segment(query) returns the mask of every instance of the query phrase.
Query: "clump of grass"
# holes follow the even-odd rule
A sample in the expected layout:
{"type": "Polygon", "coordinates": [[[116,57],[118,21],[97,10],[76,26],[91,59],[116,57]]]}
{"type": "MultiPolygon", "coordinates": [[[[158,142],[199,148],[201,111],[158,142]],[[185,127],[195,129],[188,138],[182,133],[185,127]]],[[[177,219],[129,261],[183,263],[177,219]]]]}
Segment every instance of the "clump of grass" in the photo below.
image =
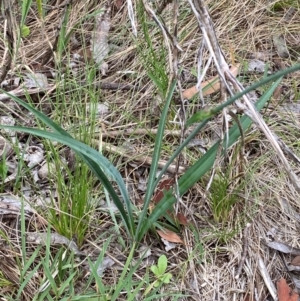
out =
{"type": "MultiPolygon", "coordinates": [[[[148,217],[147,215],[149,205],[154,191],[166,169],[188,143],[204,126],[209,120],[213,116],[236,99],[253,88],[251,87],[240,93],[215,109],[206,112],[205,117],[201,116],[201,122],[174,153],[157,177],[158,162],[163,140],[163,134],[167,118],[168,110],[174,91],[176,84],[175,80],[170,87],[165,100],[165,106],[162,113],[156,138],[152,164],[150,171],[147,189],[144,200],[144,206],[141,212],[136,217],[133,213],[133,209],[125,183],[116,167],[97,151],[85,144],[73,138],[57,124],[43,114],[14,96],[10,96],[16,101],[30,111],[50,128],[55,132],[49,132],[37,129],[18,127],[5,127],[29,133],[60,142],[71,147],[88,166],[102,183],[112,198],[119,211],[129,235],[135,243],[140,241],[147,232],[166,211],[170,209],[176,200],[171,191],[166,192],[163,198],[148,217]],[[111,184],[112,180],[117,182],[123,201],[120,200],[117,192],[111,184]]],[[[209,149],[204,156],[199,159],[195,164],[188,169],[178,182],[179,193],[182,195],[190,188],[213,166],[221,140],[219,141],[209,149]]],[[[225,142],[228,148],[240,137],[240,129],[237,124],[229,130],[229,140],[225,142]]],[[[261,108],[268,99],[280,81],[278,79],[261,98],[257,105],[261,108]]],[[[264,84],[274,78],[278,78],[291,70],[284,70],[254,85],[255,87],[264,84]]],[[[252,123],[248,117],[244,116],[240,120],[240,125],[244,130],[252,123]]],[[[198,120],[192,117],[192,123],[198,120]]]]}
{"type": "MultiPolygon", "coordinates": [[[[242,92],[224,104],[206,112],[197,112],[186,124],[187,129],[192,124],[195,128],[174,153],[171,153],[167,164],[162,171],[158,171],[158,161],[164,148],[163,134],[170,118],[170,108],[176,86],[176,79],[170,78],[167,73],[166,52],[163,46],[154,45],[153,38],[150,34],[149,27],[154,28],[155,24],[146,20],[144,12],[141,20],[146,45],[145,49],[139,49],[138,54],[150,80],[162,99],[162,111],[159,121],[159,129],[155,141],[152,164],[142,210],[138,210],[132,203],[129,192],[118,167],[104,157],[98,149],[91,148],[91,134],[93,133],[95,116],[88,116],[90,124],[86,127],[85,103],[81,103],[86,97],[97,101],[97,94],[89,88],[85,91],[75,84],[74,94],[69,94],[70,99],[64,96],[69,91],[57,88],[57,96],[51,119],[14,96],[12,99],[21,104],[35,115],[50,131],[20,127],[14,129],[35,135],[67,145],[76,152],[76,168],[74,172],[66,166],[60,172],[61,164],[58,147],[50,142],[48,148],[52,153],[47,160],[54,160],[57,172],[55,176],[58,183],[58,200],[53,200],[50,222],[57,232],[71,238],[76,238],[79,245],[83,243],[90,221],[90,212],[94,211],[89,199],[90,191],[95,188],[94,182],[99,181],[102,185],[97,185],[98,193],[113,201],[118,209],[113,218],[117,229],[125,228],[128,233],[120,238],[131,243],[131,249],[121,273],[113,286],[106,285],[96,269],[102,261],[108,245],[108,239],[102,246],[102,251],[97,261],[93,262],[88,258],[91,273],[83,290],[78,295],[73,289],[79,273],[75,258],[64,249],[59,249],[55,256],[51,255],[50,240],[46,245],[46,254],[35,252],[29,257],[25,239],[25,225],[22,226],[22,258],[20,282],[21,286],[17,292],[18,298],[22,289],[35,274],[38,269],[43,276],[40,280],[40,290],[33,300],[104,300],[118,300],[125,295],[128,300],[135,300],[139,292],[151,287],[144,300],[158,299],[167,296],[177,300],[182,294],[159,294],[160,286],[152,290],[149,272],[145,272],[143,279],[133,280],[142,260],[133,263],[133,254],[139,243],[150,230],[155,230],[159,218],[172,208],[173,204],[204,176],[203,175],[212,167],[219,150],[231,146],[239,139],[240,130],[235,123],[230,130],[226,144],[220,140],[210,148],[204,156],[196,159],[187,171],[179,178],[176,194],[171,190],[166,192],[163,198],[153,211],[148,211],[154,191],[167,168],[188,144],[204,127],[210,119],[235,100],[242,96],[242,92]],[[76,123],[76,127],[62,129],[67,125],[76,123]],[[66,111],[70,114],[75,113],[71,116],[62,113],[66,111]]],[[[225,175],[218,173],[211,190],[214,216],[217,222],[225,223],[235,202],[234,193],[230,191],[230,181],[225,175]]],[[[258,110],[268,101],[279,82],[278,78],[294,69],[290,69],[264,80],[249,88],[245,93],[269,82],[274,82],[262,96],[257,105],[258,110]]],[[[60,67],[60,61],[66,49],[65,39],[59,43],[56,65],[60,67]]],[[[193,250],[200,253],[200,261],[204,256],[201,238],[197,237],[197,247],[193,250]]],[[[61,40],[71,36],[66,33],[68,15],[66,15],[61,33],[61,40]]],[[[243,131],[252,123],[246,116],[241,116],[240,121],[243,131]]],[[[91,69],[84,75],[92,83],[95,77],[95,70],[91,69]]],[[[224,241],[228,240],[227,231],[218,233],[224,237],[224,241]]],[[[71,83],[66,79],[66,86],[71,83]]]]}
{"type": "Polygon", "coordinates": [[[234,205],[238,200],[237,191],[230,188],[231,181],[227,174],[223,174],[220,172],[215,175],[211,185],[210,192],[210,198],[211,202],[212,212],[215,222],[219,223],[223,223],[227,221],[230,213],[234,205]]]}

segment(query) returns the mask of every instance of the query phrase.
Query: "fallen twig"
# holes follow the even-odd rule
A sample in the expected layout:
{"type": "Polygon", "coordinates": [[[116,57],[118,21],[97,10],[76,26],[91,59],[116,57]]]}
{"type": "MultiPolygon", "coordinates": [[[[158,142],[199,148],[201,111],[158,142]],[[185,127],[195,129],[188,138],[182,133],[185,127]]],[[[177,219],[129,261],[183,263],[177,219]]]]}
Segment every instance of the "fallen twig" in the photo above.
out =
{"type": "Polygon", "coordinates": [[[56,86],[57,85],[49,85],[46,89],[44,88],[37,88],[29,89],[21,87],[18,88],[9,92],[0,94],[0,101],[8,100],[12,97],[10,95],[14,96],[19,97],[23,96],[28,95],[36,94],[44,92],[49,91],[54,88],[55,90],[56,86]]]}
{"type": "MultiPolygon", "coordinates": [[[[101,142],[103,149],[110,152],[114,153],[127,158],[131,160],[132,161],[137,162],[142,165],[151,166],[152,162],[152,157],[141,154],[142,155],[138,155],[135,153],[129,152],[128,150],[121,147],[115,146],[109,143],[105,142],[101,142]]],[[[176,172],[176,164],[172,164],[168,167],[167,171],[172,174],[176,172]]],[[[162,169],[166,164],[168,162],[164,160],[159,160],[158,164],[158,168],[162,169]]],[[[180,166],[179,169],[179,173],[183,173],[186,169],[186,167],[180,166]]],[[[94,138],[93,143],[94,144],[98,146],[99,146],[99,141],[95,139],[94,138]]]]}
{"type": "Polygon", "coordinates": [[[248,223],[245,228],[243,233],[244,239],[243,250],[241,259],[239,264],[237,270],[235,277],[235,279],[238,279],[244,265],[248,250],[249,243],[248,240],[249,233],[249,229],[251,225],[252,224],[248,223]]]}
{"type": "Polygon", "coordinates": [[[5,8],[4,9],[4,13],[6,20],[5,19],[5,24],[6,30],[4,31],[5,33],[5,37],[7,41],[7,44],[5,50],[5,54],[3,57],[3,59],[0,70],[0,83],[4,80],[10,68],[12,60],[13,52],[13,34],[12,23],[13,25],[12,16],[12,8],[8,7],[10,6],[10,1],[8,0],[9,1],[4,1],[5,8]]]}
{"type": "MultiPolygon", "coordinates": [[[[122,136],[139,135],[156,135],[158,130],[159,129],[126,129],[126,130],[106,131],[100,133],[102,134],[96,134],[95,137],[100,137],[105,138],[109,137],[113,138],[122,136]]],[[[173,136],[180,137],[181,135],[181,130],[168,130],[164,131],[164,133],[165,136],[173,136]]],[[[186,132],[185,135],[189,134],[189,132],[186,132]]]]}
{"type": "MultiPolygon", "coordinates": [[[[57,85],[50,85],[46,88],[35,88],[29,89],[22,87],[18,87],[17,89],[10,91],[9,92],[0,94],[0,101],[9,100],[10,96],[6,93],[8,93],[14,96],[19,97],[27,95],[29,95],[48,92],[50,91],[54,91],[57,87],[57,85]]],[[[143,93],[147,90],[144,88],[139,89],[139,88],[133,85],[128,84],[112,83],[102,82],[98,82],[93,84],[95,88],[97,88],[105,90],[112,90],[131,91],[129,90],[141,92],[143,93]]],[[[89,84],[84,81],[77,83],[82,86],[88,85],[89,84]]]]}
{"type": "Polygon", "coordinates": [[[279,300],[278,299],[275,286],[274,285],[272,281],[265,265],[261,257],[259,255],[258,258],[258,267],[261,275],[272,297],[275,301],[279,300]]]}

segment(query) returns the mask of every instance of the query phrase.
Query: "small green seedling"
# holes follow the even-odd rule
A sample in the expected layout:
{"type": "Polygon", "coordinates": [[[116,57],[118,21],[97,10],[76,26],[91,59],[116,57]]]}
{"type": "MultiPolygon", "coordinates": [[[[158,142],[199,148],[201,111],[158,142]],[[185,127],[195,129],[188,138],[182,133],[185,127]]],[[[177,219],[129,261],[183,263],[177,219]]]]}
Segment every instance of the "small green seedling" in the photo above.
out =
{"type": "Polygon", "coordinates": [[[172,278],[172,274],[170,273],[165,273],[167,268],[167,258],[165,255],[161,255],[158,260],[157,267],[156,265],[152,265],[150,268],[153,273],[156,277],[157,278],[152,286],[157,287],[162,283],[167,284],[169,283],[171,278],[172,278]]]}
{"type": "Polygon", "coordinates": [[[158,289],[160,285],[167,284],[169,283],[171,278],[172,278],[172,274],[170,273],[166,273],[167,265],[167,259],[165,255],[161,255],[158,260],[157,267],[156,265],[152,265],[150,268],[156,278],[156,280],[147,287],[144,293],[144,296],[148,295],[148,294],[154,287],[158,289]]]}
{"type": "Polygon", "coordinates": [[[28,26],[24,25],[21,27],[21,37],[25,38],[26,37],[30,35],[30,28],[28,26]]]}

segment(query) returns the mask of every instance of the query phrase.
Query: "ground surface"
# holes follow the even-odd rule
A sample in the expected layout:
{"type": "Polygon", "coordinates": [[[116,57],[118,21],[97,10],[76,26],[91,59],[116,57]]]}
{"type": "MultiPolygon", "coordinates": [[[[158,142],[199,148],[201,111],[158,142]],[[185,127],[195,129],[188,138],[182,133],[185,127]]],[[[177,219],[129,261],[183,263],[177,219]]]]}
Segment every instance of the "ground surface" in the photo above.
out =
{"type": "MultiPolygon", "coordinates": [[[[170,56],[159,27],[143,10],[141,3],[133,2],[137,37],[134,37],[126,3],[121,0],[112,3],[75,0],[68,8],[63,1],[47,1],[43,22],[38,15],[35,4],[30,7],[25,23],[30,30],[29,35],[18,40],[17,30],[22,15],[20,6],[11,3],[10,10],[1,20],[0,58],[2,58],[2,89],[13,93],[42,111],[74,136],[101,151],[120,171],[129,189],[132,201],[138,207],[144,198],[156,131],[163,106],[160,88],[167,86],[170,79],[170,56]],[[107,22],[109,30],[100,37],[109,48],[100,71],[94,68],[95,60],[90,50],[94,26],[94,12],[111,8],[107,22]],[[68,12],[67,32],[74,29],[70,39],[64,38],[65,48],[58,45],[54,56],[52,50],[57,34],[62,32],[68,12]],[[9,60],[9,40],[5,34],[11,25],[13,55],[7,71],[5,65],[9,60]],[[43,74],[44,84],[37,84],[30,75],[43,74]]],[[[300,280],[296,272],[287,272],[287,266],[299,252],[290,250],[283,256],[268,245],[270,239],[295,248],[299,247],[299,194],[291,183],[269,142],[255,125],[244,134],[244,154],[239,156],[240,141],[230,149],[226,158],[217,158],[214,168],[215,180],[211,181],[213,173],[209,172],[174,206],[189,223],[181,226],[179,232],[184,242],[167,251],[159,236],[149,233],[142,242],[143,247],[150,247],[152,254],[139,264],[132,279],[138,283],[160,255],[165,254],[169,262],[167,270],[174,276],[169,284],[161,287],[160,293],[180,293],[179,300],[271,300],[271,289],[266,288],[283,277],[296,289],[300,289],[300,280]],[[270,279],[264,280],[261,261],[270,279]]],[[[114,207],[107,205],[102,187],[69,149],[26,134],[2,131],[1,198],[0,295],[5,300],[51,300],[85,300],[85,294],[102,291],[94,280],[87,284],[90,273],[86,257],[96,261],[102,250],[105,259],[111,258],[113,263],[103,267],[104,273],[102,278],[108,298],[102,295],[100,300],[108,300],[119,280],[120,273],[129,253],[130,239],[120,224],[118,213],[113,214],[114,207]],[[76,254],[67,256],[76,267],[70,281],[63,287],[71,272],[63,269],[55,279],[59,293],[50,288],[40,289],[50,275],[45,272],[47,263],[52,276],[59,265],[57,258],[67,258],[61,245],[66,245],[76,254]],[[38,254],[33,253],[42,244],[37,235],[23,240],[21,233],[47,233],[47,229],[64,236],[48,239],[52,248],[42,246],[38,254]],[[23,276],[24,264],[34,254],[34,259],[28,273],[23,276]],[[79,213],[80,203],[85,205],[80,219],[67,220],[79,213]],[[29,203],[21,216],[20,199],[24,199],[29,203]],[[69,239],[78,244],[72,250],[69,239]],[[31,274],[38,262],[44,262],[31,274]]],[[[300,3],[284,1],[275,6],[276,1],[230,1],[206,1],[219,42],[228,63],[241,65],[238,77],[245,87],[265,76],[293,65],[300,61],[300,3]]],[[[296,155],[300,156],[299,138],[300,134],[300,73],[296,72],[285,77],[262,113],[271,130],[284,141],[296,155]]],[[[178,57],[182,91],[197,84],[197,56],[202,36],[188,2],[180,2],[178,21],[178,43],[182,50],[178,57]]],[[[179,176],[207,150],[222,134],[222,116],[215,116],[184,152],[180,160],[179,176]]],[[[160,162],[162,166],[179,144],[181,126],[178,120],[178,88],[170,109],[160,162]]],[[[35,127],[40,125],[35,118],[5,95],[1,94],[1,123],[35,127]]],[[[171,32],[174,19],[172,3],[165,6],[160,15],[171,32]]],[[[185,105],[187,117],[201,109],[201,101],[197,95],[185,105]]],[[[215,106],[219,100],[218,92],[204,97],[205,106],[215,106]]],[[[131,300],[146,300],[143,293],[154,280],[149,280],[131,300]]],[[[262,87],[252,93],[252,99],[256,101],[268,88],[262,87]]],[[[122,290],[116,300],[129,300],[129,294],[122,290]]],[[[294,172],[299,175],[299,162],[292,162],[288,156],[294,172]]],[[[156,12],[160,10],[162,3],[153,1],[151,5],[156,12]]],[[[217,74],[212,66],[207,73],[207,79],[217,74]]],[[[174,177],[175,164],[169,169],[168,178],[174,177]]],[[[161,296],[159,300],[178,300],[171,296],[161,296]]],[[[209,55],[205,51],[202,58],[205,63],[209,55]]]]}

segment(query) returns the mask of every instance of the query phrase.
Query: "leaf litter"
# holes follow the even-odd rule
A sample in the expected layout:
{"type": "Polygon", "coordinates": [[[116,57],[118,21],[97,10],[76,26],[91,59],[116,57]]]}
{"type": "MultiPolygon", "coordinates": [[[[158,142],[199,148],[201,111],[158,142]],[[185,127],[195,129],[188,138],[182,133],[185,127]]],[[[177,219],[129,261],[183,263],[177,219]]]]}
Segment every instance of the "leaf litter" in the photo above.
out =
{"type": "MultiPolygon", "coordinates": [[[[181,278],[184,288],[177,283],[172,284],[182,290],[190,288],[194,299],[198,300],[201,290],[201,300],[211,300],[218,297],[230,300],[241,299],[250,291],[252,296],[256,293],[257,300],[265,300],[269,298],[267,291],[257,274],[257,253],[261,253],[271,280],[278,279],[277,271],[283,271],[280,259],[276,257],[269,246],[261,243],[261,238],[271,228],[281,229],[279,241],[287,242],[274,244],[277,249],[287,250],[286,257],[290,256],[289,252],[299,248],[297,238],[299,233],[297,217],[300,211],[298,203],[299,195],[291,187],[289,180],[284,177],[274,156],[263,136],[257,133],[254,126],[249,131],[244,155],[249,165],[258,158],[262,160],[259,170],[254,171],[244,190],[239,202],[232,211],[226,225],[215,225],[211,218],[211,208],[205,197],[207,191],[199,184],[183,199],[188,209],[187,217],[197,229],[198,239],[189,227],[185,227],[184,240],[191,241],[193,246],[202,245],[205,250],[205,256],[199,265],[200,259],[184,245],[184,249],[176,248],[176,257],[171,258],[179,270],[186,262],[186,257],[190,258],[191,269],[181,278]],[[249,253],[239,281],[234,280],[230,271],[234,270],[242,252],[240,238],[244,219],[253,220],[253,228],[249,235],[249,253]],[[293,209],[293,214],[283,209],[275,196],[282,196],[293,209]]],[[[93,37],[104,42],[93,49],[98,49],[101,55],[97,58],[96,51],[90,57],[98,63],[103,77],[110,83],[138,86],[133,77],[137,75],[144,91],[136,90],[137,102],[132,95],[133,89],[121,93],[118,89],[113,92],[101,90],[99,115],[106,133],[119,132],[118,136],[108,136],[104,142],[112,142],[114,146],[121,146],[125,139],[120,130],[126,128],[131,129],[130,142],[135,148],[135,152],[145,156],[133,166],[125,166],[122,170],[125,178],[132,174],[134,169],[148,169],[151,164],[149,157],[150,145],[144,134],[134,134],[140,120],[145,128],[143,116],[159,116],[161,101],[155,105],[156,113],[152,115],[149,109],[157,97],[154,85],[148,80],[140,61],[135,60],[136,52],[133,40],[119,34],[128,23],[125,6],[119,0],[116,4],[118,10],[106,24],[101,22],[101,18],[98,14],[96,25],[84,24],[84,38],[91,46],[93,37]],[[131,110],[137,123],[128,122],[127,117],[131,110]],[[106,25],[102,36],[93,29],[106,25]],[[109,65],[109,69],[101,68],[104,61],[109,65]],[[113,46],[109,51],[108,37],[113,46]],[[142,165],[146,158],[149,165],[142,165]],[[133,71],[128,74],[124,70],[133,71]]],[[[275,55],[280,57],[282,66],[293,63],[278,51],[278,46],[274,45],[273,34],[279,27],[285,34],[283,44],[292,58],[292,50],[299,48],[299,31],[298,27],[299,13],[296,9],[287,17],[288,8],[281,13],[270,16],[269,8],[264,1],[256,1],[246,6],[237,4],[231,6],[221,2],[214,6],[210,12],[215,23],[217,34],[225,38],[220,41],[226,52],[233,45],[237,58],[249,63],[251,59],[258,59],[272,66],[271,71],[276,71],[275,55]],[[229,23],[227,16],[235,16],[229,23]]],[[[4,90],[21,97],[32,97],[35,104],[42,105],[45,100],[51,102],[55,100],[56,76],[58,72],[54,70],[50,60],[45,69],[51,70],[47,76],[48,85],[28,79],[26,71],[21,78],[19,66],[9,71],[1,86],[4,90]]],[[[49,40],[41,38],[39,22],[32,13],[31,33],[23,41],[20,50],[16,55],[19,62],[32,66],[43,56],[44,50],[49,47],[61,8],[52,6],[50,2],[44,26],[49,40]]],[[[21,153],[26,154],[26,149],[36,146],[38,142],[12,132],[3,133],[5,159],[8,169],[8,176],[5,180],[5,191],[13,192],[19,162],[14,150],[17,145],[21,145],[21,153]]],[[[46,203],[48,188],[53,194],[52,201],[57,199],[56,185],[50,177],[55,171],[44,172],[41,168],[51,164],[41,162],[36,164],[37,184],[33,184],[24,177],[20,193],[27,192],[31,210],[37,210],[35,200],[42,194],[41,199],[46,203]]],[[[271,126],[287,139],[292,147],[297,150],[294,142],[298,140],[299,125],[296,117],[297,107],[289,115],[276,109],[278,104],[271,102],[269,108],[263,113],[269,115],[271,126]]],[[[178,40],[184,50],[184,58],[181,62],[183,68],[189,71],[194,67],[195,50],[201,42],[193,15],[187,15],[187,19],[180,20],[182,39],[178,40]]],[[[3,92],[0,96],[1,104],[1,123],[8,121],[13,124],[35,125],[30,116],[16,108],[15,104],[6,105],[10,98],[3,92]]],[[[299,101],[297,85],[293,85],[293,77],[288,77],[283,81],[288,93],[278,97],[286,107],[296,105],[299,101]]],[[[87,1],[81,6],[79,1],[74,1],[70,29],[78,20],[78,16],[87,13],[82,11],[82,7],[92,11],[100,10],[105,13],[102,6],[87,1]]],[[[211,137],[220,135],[221,119],[217,117],[205,129],[206,135],[199,135],[198,140],[211,142],[211,137]]],[[[8,217],[14,212],[19,212],[20,203],[11,201],[11,211],[3,211],[4,215],[10,219],[10,224],[15,218],[8,217]]],[[[172,129],[170,125],[171,135],[165,138],[169,148],[176,147],[178,135],[172,136],[172,129]]],[[[124,164],[132,155],[125,157],[127,151],[120,147],[114,155],[125,159],[118,161],[124,164]]],[[[74,68],[79,76],[85,63],[85,59],[79,62],[73,60],[74,68]]],[[[157,45],[161,45],[161,38],[154,28],[152,38],[157,45]]],[[[183,82],[184,89],[197,86],[197,79],[192,82],[183,82]]],[[[241,70],[239,76],[251,81],[253,75],[241,70]]],[[[171,24],[168,10],[163,10],[162,15],[167,24],[171,24]]],[[[218,100],[212,92],[205,100],[214,103],[218,100]]],[[[186,105],[188,110],[199,109],[198,105],[191,102],[186,105]]],[[[26,169],[40,160],[34,158],[26,163],[26,169]]],[[[106,224],[97,224],[101,232],[107,231],[106,224]]],[[[167,151],[162,153],[162,163],[169,159],[167,151]]],[[[85,48],[77,33],[77,47],[85,48]]],[[[0,51],[0,57],[8,57],[4,46],[0,51]]],[[[201,150],[193,149],[197,157],[200,152],[205,152],[206,148],[201,146],[201,150]]],[[[214,70],[210,70],[207,79],[213,79],[215,75],[214,70]]],[[[184,160],[189,164],[190,153],[184,153],[184,160]]],[[[39,68],[33,68],[33,77],[40,73],[39,68]]],[[[156,122],[152,120],[148,127],[155,129],[156,122]]],[[[102,212],[95,220],[103,220],[102,212]]],[[[236,175],[245,172],[237,168],[236,175]]],[[[131,10],[131,16],[135,26],[134,16],[131,10]]],[[[29,218],[33,213],[25,211],[29,218]]],[[[300,75],[294,74],[295,82],[300,75]]],[[[143,180],[147,184],[147,173],[143,180]]],[[[114,256],[116,250],[109,249],[114,256]]],[[[255,91],[258,96],[262,91],[255,91]]],[[[74,118],[75,127],[78,120],[74,118]]],[[[68,110],[72,108],[71,101],[68,110]]],[[[219,89],[216,85],[214,92],[219,89]]],[[[282,36],[280,31],[277,36],[282,36]]]]}
{"type": "Polygon", "coordinates": [[[281,301],[297,301],[299,300],[299,296],[296,292],[291,290],[286,281],[284,278],[282,278],[277,282],[277,286],[278,300],[281,301]]]}

